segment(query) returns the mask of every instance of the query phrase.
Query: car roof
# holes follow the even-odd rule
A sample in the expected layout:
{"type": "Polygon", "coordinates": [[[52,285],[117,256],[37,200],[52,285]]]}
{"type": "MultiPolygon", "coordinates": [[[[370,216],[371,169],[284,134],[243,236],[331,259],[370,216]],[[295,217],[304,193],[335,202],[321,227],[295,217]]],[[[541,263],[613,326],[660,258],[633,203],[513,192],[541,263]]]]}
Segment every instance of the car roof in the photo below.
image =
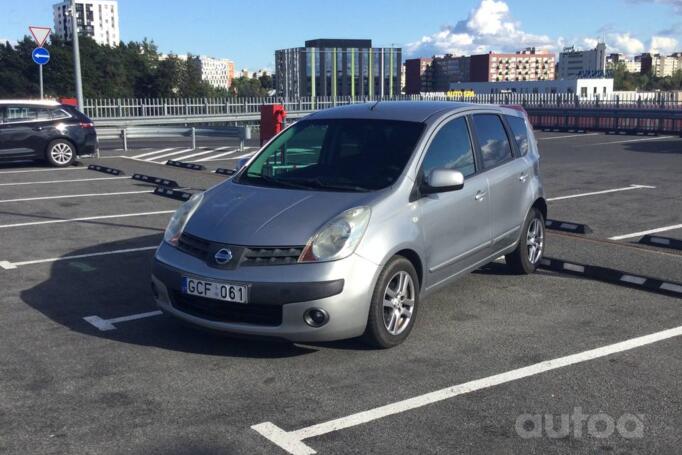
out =
{"type": "Polygon", "coordinates": [[[0,100],[0,106],[5,105],[15,104],[26,105],[33,105],[50,107],[62,105],[58,102],[53,100],[46,100],[24,99],[25,100],[19,99],[15,99],[13,100],[0,100]]]}
{"type": "Polygon", "coordinates": [[[432,117],[464,110],[475,109],[494,109],[502,113],[515,112],[510,109],[506,109],[499,106],[474,103],[443,101],[379,101],[376,102],[348,105],[317,111],[306,118],[313,120],[338,118],[357,119],[375,119],[420,122],[425,122],[432,117]]]}

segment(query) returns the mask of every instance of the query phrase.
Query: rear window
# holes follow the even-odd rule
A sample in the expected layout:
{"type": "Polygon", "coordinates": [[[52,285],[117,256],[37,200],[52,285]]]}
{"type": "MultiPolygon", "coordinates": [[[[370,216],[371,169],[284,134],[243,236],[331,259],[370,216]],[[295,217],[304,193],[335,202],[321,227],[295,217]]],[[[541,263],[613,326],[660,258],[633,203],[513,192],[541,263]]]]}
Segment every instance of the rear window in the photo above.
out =
{"type": "Polygon", "coordinates": [[[510,143],[500,117],[494,114],[477,114],[473,116],[473,121],[477,135],[484,168],[490,168],[502,163],[512,158],[512,153],[510,143]]]}
{"type": "Polygon", "coordinates": [[[511,116],[507,116],[507,121],[512,131],[516,143],[521,156],[526,155],[529,149],[529,142],[528,131],[525,120],[520,117],[511,116]]]}

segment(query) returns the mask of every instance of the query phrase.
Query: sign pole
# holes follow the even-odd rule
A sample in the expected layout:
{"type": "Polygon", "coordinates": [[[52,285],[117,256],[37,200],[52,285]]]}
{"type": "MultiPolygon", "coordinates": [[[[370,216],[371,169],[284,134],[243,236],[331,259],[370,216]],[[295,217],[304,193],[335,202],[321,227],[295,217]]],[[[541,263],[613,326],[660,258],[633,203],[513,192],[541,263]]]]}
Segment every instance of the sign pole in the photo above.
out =
{"type": "Polygon", "coordinates": [[[77,21],[76,4],[75,0],[71,0],[72,37],[74,68],[75,82],[76,92],[79,109],[83,111],[84,105],[81,72],[79,49],[78,26],[77,21]]]}
{"type": "Polygon", "coordinates": [[[42,47],[43,46],[51,32],[50,27],[33,26],[29,26],[29,29],[38,47],[32,52],[32,59],[39,67],[40,100],[44,99],[43,69],[43,65],[49,62],[50,56],[48,50],[42,47]]]}
{"type": "Polygon", "coordinates": [[[43,76],[43,65],[38,65],[39,67],[39,72],[40,92],[40,99],[42,100],[44,99],[44,95],[43,76]]]}

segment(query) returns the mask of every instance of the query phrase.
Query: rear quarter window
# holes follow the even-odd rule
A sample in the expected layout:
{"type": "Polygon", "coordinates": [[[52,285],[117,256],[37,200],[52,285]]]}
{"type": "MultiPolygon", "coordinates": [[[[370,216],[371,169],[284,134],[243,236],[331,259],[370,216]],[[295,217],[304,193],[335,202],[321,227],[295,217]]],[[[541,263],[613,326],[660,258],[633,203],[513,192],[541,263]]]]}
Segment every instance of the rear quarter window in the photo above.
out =
{"type": "Polygon", "coordinates": [[[64,110],[62,109],[56,109],[52,111],[52,119],[58,120],[63,119],[71,118],[71,115],[64,110]]]}
{"type": "Polygon", "coordinates": [[[529,149],[529,141],[528,128],[524,119],[520,117],[512,116],[506,116],[509,125],[511,129],[516,143],[521,156],[526,155],[529,149]]]}

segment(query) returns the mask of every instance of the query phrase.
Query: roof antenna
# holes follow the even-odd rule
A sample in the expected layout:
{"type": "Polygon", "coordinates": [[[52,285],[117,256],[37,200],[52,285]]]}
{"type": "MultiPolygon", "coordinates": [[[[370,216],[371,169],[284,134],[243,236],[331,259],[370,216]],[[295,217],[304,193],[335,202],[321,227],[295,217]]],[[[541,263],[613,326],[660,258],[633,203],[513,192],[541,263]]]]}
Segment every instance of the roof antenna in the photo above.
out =
{"type": "Polygon", "coordinates": [[[379,104],[380,100],[378,100],[369,108],[371,111],[374,110],[375,107],[379,104]]]}

